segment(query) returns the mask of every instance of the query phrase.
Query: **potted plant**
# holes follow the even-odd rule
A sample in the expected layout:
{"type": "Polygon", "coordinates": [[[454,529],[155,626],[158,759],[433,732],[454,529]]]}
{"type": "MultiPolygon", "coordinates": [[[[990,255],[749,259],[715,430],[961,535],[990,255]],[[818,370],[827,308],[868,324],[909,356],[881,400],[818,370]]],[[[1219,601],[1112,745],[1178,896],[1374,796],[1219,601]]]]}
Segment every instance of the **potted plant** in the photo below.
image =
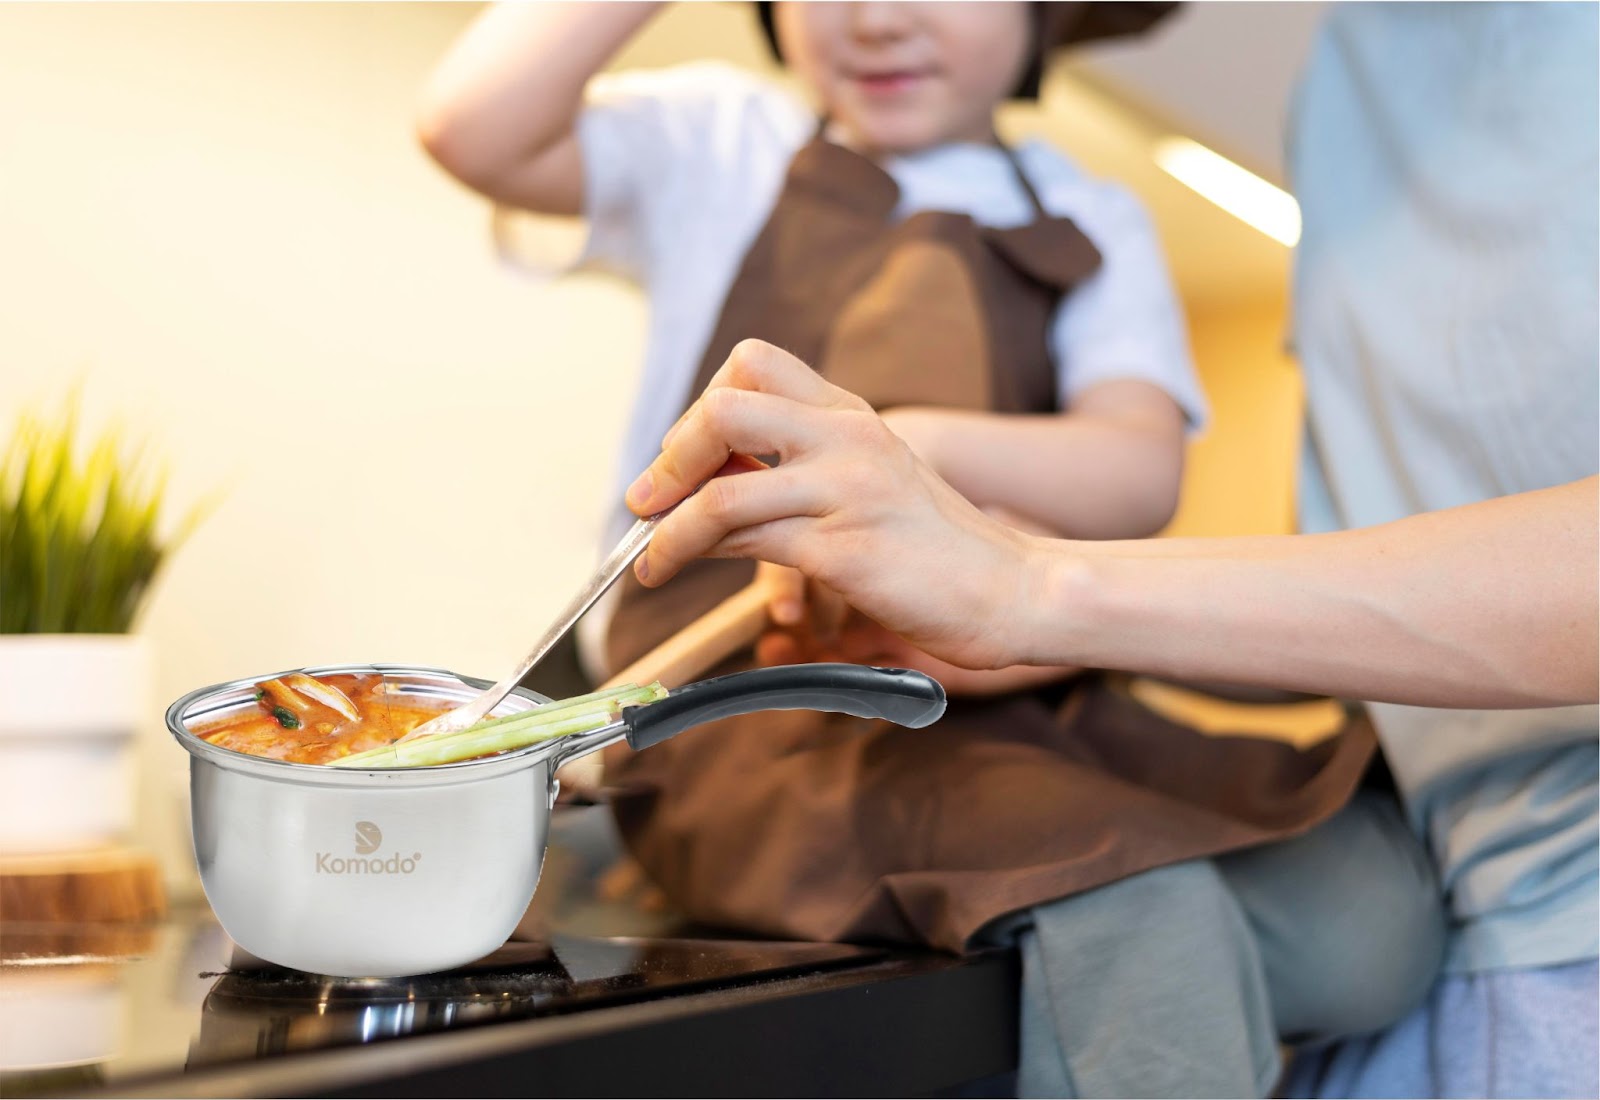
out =
{"type": "Polygon", "coordinates": [[[56,418],[22,417],[0,469],[0,854],[69,851],[115,844],[130,831],[134,785],[134,735],[147,714],[151,656],[143,639],[130,633],[161,565],[198,518],[198,510],[187,517],[176,536],[164,539],[158,530],[164,494],[162,482],[113,430],[104,431],[88,447],[79,445],[76,398],[56,418]]]}

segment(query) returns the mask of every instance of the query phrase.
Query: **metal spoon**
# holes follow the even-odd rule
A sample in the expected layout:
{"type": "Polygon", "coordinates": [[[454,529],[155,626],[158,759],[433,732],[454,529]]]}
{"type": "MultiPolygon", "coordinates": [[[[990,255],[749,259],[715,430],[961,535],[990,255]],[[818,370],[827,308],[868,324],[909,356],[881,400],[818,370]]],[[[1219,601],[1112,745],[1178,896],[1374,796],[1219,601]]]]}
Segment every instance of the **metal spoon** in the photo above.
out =
{"type": "MultiPolygon", "coordinates": [[[[468,729],[483,720],[551,650],[592,606],[620,577],[648,546],[662,520],[674,510],[675,506],[637,521],[601,563],[587,582],[540,637],[533,648],[510,674],[466,703],[419,726],[397,741],[403,742],[426,736],[453,733],[468,729]]],[[[713,477],[767,468],[765,464],[743,455],[734,455],[713,477]]]]}

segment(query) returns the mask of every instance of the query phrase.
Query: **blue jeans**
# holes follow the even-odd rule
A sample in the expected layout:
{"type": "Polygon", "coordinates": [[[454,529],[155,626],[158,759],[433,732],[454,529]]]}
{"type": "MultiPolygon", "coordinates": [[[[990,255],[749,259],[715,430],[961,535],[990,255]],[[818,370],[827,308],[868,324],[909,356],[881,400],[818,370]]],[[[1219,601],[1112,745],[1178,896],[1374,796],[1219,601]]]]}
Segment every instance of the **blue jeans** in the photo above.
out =
{"type": "Polygon", "coordinates": [[[1600,1094],[1600,1026],[1596,1026],[1600,1002],[1600,967],[1592,960],[1567,965],[1442,976],[1423,1004],[1385,1032],[1302,1053],[1297,1057],[1284,1084],[1284,1096],[1351,1097],[1594,1097],[1600,1094]]]}

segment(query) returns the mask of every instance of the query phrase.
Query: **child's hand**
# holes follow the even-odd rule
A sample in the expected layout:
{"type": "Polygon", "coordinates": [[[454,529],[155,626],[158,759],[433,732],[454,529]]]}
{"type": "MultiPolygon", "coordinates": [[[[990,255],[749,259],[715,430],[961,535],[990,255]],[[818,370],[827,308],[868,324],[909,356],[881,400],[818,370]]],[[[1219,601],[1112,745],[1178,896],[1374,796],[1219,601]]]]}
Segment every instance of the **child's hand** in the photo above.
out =
{"type": "Polygon", "coordinates": [[[757,641],[756,652],[759,662],[766,666],[833,660],[844,624],[851,612],[844,600],[825,586],[811,582],[797,569],[761,561],[756,578],[769,590],[769,616],[772,627],[757,641]]]}

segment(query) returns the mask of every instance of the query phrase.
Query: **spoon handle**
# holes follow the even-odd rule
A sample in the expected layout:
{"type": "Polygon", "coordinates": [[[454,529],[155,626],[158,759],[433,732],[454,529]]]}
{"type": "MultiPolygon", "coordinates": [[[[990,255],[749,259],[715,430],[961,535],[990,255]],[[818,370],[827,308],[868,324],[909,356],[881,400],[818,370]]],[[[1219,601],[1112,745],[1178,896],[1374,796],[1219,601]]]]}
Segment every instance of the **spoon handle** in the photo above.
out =
{"type": "MultiPolygon", "coordinates": [[[[600,564],[591,578],[541,636],[534,647],[513,672],[468,702],[419,726],[397,741],[402,742],[425,736],[457,732],[471,727],[487,716],[549,652],[646,549],[663,519],[678,506],[673,506],[637,521],[600,564]]],[[[712,478],[769,468],[764,463],[752,457],[734,454],[712,478]]]]}
{"type": "Polygon", "coordinates": [[[638,520],[600,564],[589,580],[562,611],[515,670],[489,690],[495,697],[483,710],[484,715],[519,683],[575,625],[578,621],[623,574],[647,547],[667,512],[638,520]]]}
{"type": "Polygon", "coordinates": [[[605,558],[584,586],[557,616],[516,668],[505,677],[466,703],[421,725],[399,740],[403,742],[423,736],[457,732],[474,726],[494,709],[575,625],[578,621],[633,563],[648,545],[666,512],[638,520],[605,558]]]}

